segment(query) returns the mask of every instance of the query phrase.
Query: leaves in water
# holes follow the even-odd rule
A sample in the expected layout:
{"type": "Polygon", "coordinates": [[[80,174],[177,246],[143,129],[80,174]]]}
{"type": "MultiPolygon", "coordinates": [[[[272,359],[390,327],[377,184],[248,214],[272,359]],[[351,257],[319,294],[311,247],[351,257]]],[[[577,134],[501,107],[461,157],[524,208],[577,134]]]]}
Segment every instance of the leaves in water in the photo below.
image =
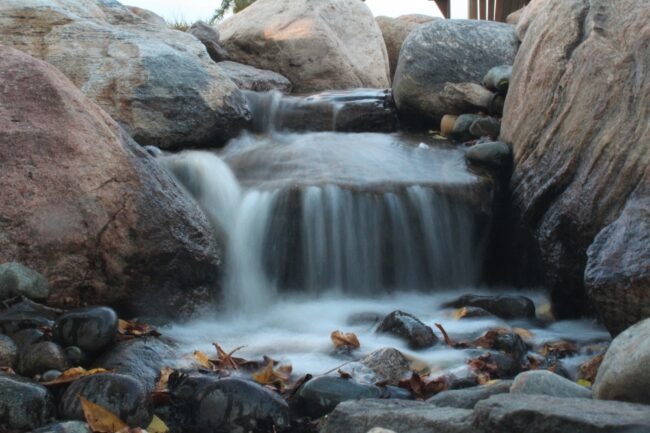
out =
{"type": "Polygon", "coordinates": [[[242,358],[236,358],[232,355],[246,346],[241,346],[236,348],[228,353],[217,343],[213,343],[217,351],[218,358],[215,362],[218,369],[224,369],[237,370],[239,366],[247,362],[242,358]]]}
{"type": "Polygon", "coordinates": [[[545,357],[552,356],[558,358],[563,358],[572,355],[576,354],[578,351],[577,345],[570,341],[563,340],[559,341],[545,343],[540,353],[545,357]]]}
{"type": "Polygon", "coordinates": [[[268,364],[261,370],[252,375],[253,380],[263,385],[270,385],[281,391],[283,390],[290,378],[292,370],[292,365],[283,365],[274,370],[274,361],[270,359],[269,360],[268,364]]]}
{"type": "Polygon", "coordinates": [[[209,370],[214,371],[215,369],[214,365],[213,365],[206,354],[200,351],[195,351],[193,354],[195,361],[202,367],[209,370]]]}
{"type": "Polygon", "coordinates": [[[79,398],[85,418],[91,430],[95,433],[117,433],[124,430],[128,431],[130,427],[114,414],[103,407],[88,400],[82,396],[79,396],[79,398]]]}
{"type": "Polygon", "coordinates": [[[146,429],[148,433],[169,433],[169,429],[167,426],[158,416],[154,415],[153,419],[149,425],[146,429]]]}
{"type": "Polygon", "coordinates": [[[105,373],[110,371],[102,368],[87,370],[82,367],[75,367],[69,369],[65,371],[59,376],[55,379],[51,381],[43,382],[40,384],[47,386],[51,386],[70,383],[82,377],[101,373],[105,373]]]}
{"type": "Polygon", "coordinates": [[[602,363],[604,357],[604,353],[598,355],[591,359],[585,362],[579,366],[579,371],[578,375],[579,379],[587,381],[591,383],[594,382],[599,368],[602,363]]]}
{"type": "Polygon", "coordinates": [[[330,336],[333,343],[336,348],[345,348],[356,349],[360,347],[360,343],[357,337],[354,333],[344,333],[338,330],[332,332],[330,336]]]}
{"type": "Polygon", "coordinates": [[[448,382],[445,377],[441,377],[427,380],[429,378],[424,378],[416,373],[413,373],[409,379],[405,379],[399,382],[399,387],[408,389],[416,399],[425,399],[442,391],[448,389],[448,382]]]}

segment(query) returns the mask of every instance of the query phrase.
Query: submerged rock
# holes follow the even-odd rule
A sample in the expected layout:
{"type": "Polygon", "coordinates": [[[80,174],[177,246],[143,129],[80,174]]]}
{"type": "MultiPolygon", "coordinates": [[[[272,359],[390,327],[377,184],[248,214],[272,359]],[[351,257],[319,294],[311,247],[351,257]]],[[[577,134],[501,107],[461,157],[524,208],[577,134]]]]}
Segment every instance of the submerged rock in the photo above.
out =
{"type": "Polygon", "coordinates": [[[400,311],[394,311],[385,317],[378,327],[376,332],[383,333],[387,333],[405,339],[411,348],[420,349],[431,347],[437,343],[438,339],[431,328],[423,323],[416,317],[408,313],[400,311]]]}
{"type": "Polygon", "coordinates": [[[284,76],[272,71],[260,69],[250,66],[230,61],[223,61],[218,65],[224,72],[240,89],[260,92],[265,91],[277,90],[284,93],[291,93],[292,85],[290,81],[284,76]]]}
{"type": "MultiPolygon", "coordinates": [[[[11,48],[0,47],[0,78],[5,90],[0,93],[0,106],[5,107],[0,116],[0,188],[3,192],[0,208],[3,222],[0,249],[4,256],[42,270],[50,285],[49,303],[53,305],[88,304],[115,305],[129,312],[154,312],[158,316],[187,314],[199,303],[209,302],[218,286],[220,252],[206,218],[196,205],[161,166],[136,143],[103,111],[89,100],[55,67],[11,48]],[[25,181],[25,176],[33,176],[35,180],[25,181]]],[[[46,22],[56,15],[49,7],[27,8],[32,0],[24,2],[0,2],[0,23],[8,11],[18,14],[23,6],[26,17],[43,14],[46,22]]],[[[75,61],[91,62],[81,49],[74,49],[75,61]]],[[[75,2],[64,0],[59,4],[87,6],[90,0],[75,2]]],[[[6,322],[8,311],[0,313],[0,324],[6,322]]],[[[100,35],[104,44],[105,33],[94,30],[92,36],[100,35]]],[[[114,58],[101,54],[104,60],[114,58]]]]}
{"type": "Polygon", "coordinates": [[[531,318],[535,318],[536,315],[534,302],[528,298],[523,296],[484,296],[467,294],[460,297],[455,300],[443,304],[444,309],[445,308],[479,307],[489,312],[502,319],[531,318]]]}
{"type": "Polygon", "coordinates": [[[435,407],[423,402],[395,400],[364,399],[366,400],[343,402],[328,416],[324,423],[320,433],[366,433],[370,427],[380,427],[398,432],[419,433],[430,433],[434,432],[447,433],[471,433],[475,431],[472,427],[471,411],[464,409],[435,407]]]}
{"type": "Polygon", "coordinates": [[[47,298],[49,294],[49,289],[47,281],[41,274],[19,263],[14,262],[0,264],[0,300],[2,300],[21,295],[33,300],[42,300],[47,298]]]}
{"type": "Polygon", "coordinates": [[[66,313],[59,318],[55,324],[54,331],[55,339],[64,346],[76,346],[83,350],[91,353],[100,351],[108,345],[112,343],[118,332],[118,317],[113,309],[106,307],[90,307],[72,310],[66,313]]]}
{"type": "Polygon", "coordinates": [[[461,114],[461,111],[449,111],[451,107],[440,97],[446,83],[462,83],[469,82],[480,83],[484,76],[492,67],[505,64],[511,64],[514,60],[518,44],[513,26],[496,22],[467,20],[436,20],[418,27],[409,34],[402,47],[393,84],[395,99],[400,114],[411,115],[430,120],[436,125],[444,114],[461,114]]]}
{"type": "Polygon", "coordinates": [[[440,407],[450,407],[466,409],[473,409],[478,402],[487,399],[493,395],[511,392],[509,391],[512,384],[512,380],[499,380],[496,383],[462,389],[455,389],[443,391],[427,400],[427,403],[440,407]]]}
{"type": "Polygon", "coordinates": [[[345,401],[374,398],[378,398],[382,396],[382,391],[378,386],[360,384],[353,381],[354,380],[330,376],[322,376],[310,380],[303,385],[294,396],[291,401],[291,408],[301,415],[316,419],[328,414],[340,403],[345,401]]]}
{"type": "Polygon", "coordinates": [[[12,338],[4,334],[0,334],[0,367],[5,367],[14,368],[15,366],[18,352],[18,348],[16,344],[12,338]]]}
{"type": "Polygon", "coordinates": [[[592,394],[591,390],[548,370],[535,370],[521,373],[514,379],[510,392],[514,394],[542,394],[556,397],[573,398],[591,398],[592,394]]]}
{"type": "Polygon", "coordinates": [[[620,400],[646,404],[650,404],[650,371],[648,367],[650,363],[650,319],[646,319],[629,328],[615,338],[610,345],[599,368],[593,388],[595,398],[607,400],[620,400]]]}
{"type": "Polygon", "coordinates": [[[17,370],[22,375],[28,377],[33,377],[38,374],[41,374],[49,370],[56,370],[63,371],[67,369],[68,363],[62,348],[54,342],[45,341],[33,344],[20,353],[17,370]]]}
{"type": "Polygon", "coordinates": [[[0,372],[0,426],[11,431],[23,431],[35,429],[51,421],[55,414],[53,400],[47,388],[35,382],[15,375],[11,375],[0,372]]]}
{"type": "Polygon", "coordinates": [[[148,426],[153,416],[152,402],[146,389],[138,380],[126,375],[111,373],[101,373],[77,379],[69,386],[61,398],[59,404],[59,413],[62,418],[76,420],[85,420],[78,396],[82,396],[112,412],[131,427],[139,426],[144,428],[148,426]]]}
{"type": "Polygon", "coordinates": [[[297,93],[303,93],[334,89],[367,88],[386,88],[390,86],[388,58],[382,34],[371,12],[363,2],[342,0],[258,0],[244,10],[232,16],[220,24],[221,42],[228,51],[234,61],[277,72],[288,78],[297,93]]]}

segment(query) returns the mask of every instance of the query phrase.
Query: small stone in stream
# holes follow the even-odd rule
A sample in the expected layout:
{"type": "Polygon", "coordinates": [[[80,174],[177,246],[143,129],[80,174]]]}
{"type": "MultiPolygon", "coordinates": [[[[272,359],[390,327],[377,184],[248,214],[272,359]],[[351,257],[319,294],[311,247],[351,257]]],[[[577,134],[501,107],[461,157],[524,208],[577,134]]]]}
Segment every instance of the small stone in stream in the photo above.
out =
{"type": "Polygon", "coordinates": [[[80,348],[76,346],[69,346],[64,349],[64,353],[69,365],[74,367],[81,366],[85,366],[88,361],[88,358],[85,352],[80,348]]]}
{"type": "Polygon", "coordinates": [[[501,171],[509,171],[512,166],[512,148],[503,142],[495,141],[493,142],[488,142],[478,143],[470,147],[465,156],[467,161],[473,165],[501,171]]]}
{"type": "Polygon", "coordinates": [[[46,336],[41,330],[34,328],[27,328],[18,331],[12,334],[12,338],[18,347],[20,351],[24,350],[29,346],[39,342],[44,341],[46,336]]]}
{"type": "Polygon", "coordinates": [[[42,300],[47,298],[49,294],[49,289],[47,281],[41,274],[19,263],[13,262],[0,264],[0,300],[2,300],[21,295],[34,300],[42,300]]]}
{"type": "Polygon", "coordinates": [[[10,431],[30,431],[51,421],[55,414],[53,400],[48,390],[43,386],[25,378],[0,372],[0,430],[6,429],[10,431]]]}
{"type": "Polygon", "coordinates": [[[340,403],[344,401],[373,398],[380,398],[382,395],[382,391],[379,387],[357,383],[352,380],[329,376],[322,376],[310,380],[303,385],[294,396],[291,401],[292,411],[296,411],[300,415],[309,417],[313,419],[319,418],[331,412],[340,403]]]}
{"type": "Polygon", "coordinates": [[[495,383],[485,385],[462,389],[446,390],[428,399],[427,402],[439,407],[451,407],[467,409],[473,409],[478,402],[489,398],[490,396],[503,393],[508,393],[512,384],[512,380],[500,380],[495,383]]]}
{"type": "Polygon", "coordinates": [[[488,335],[491,332],[497,332],[497,333],[493,340],[492,349],[504,352],[512,356],[516,360],[522,360],[528,352],[528,346],[519,335],[513,332],[509,332],[487,331],[488,335]]]}
{"type": "Polygon", "coordinates": [[[650,404],[650,349],[650,318],[641,321],[624,331],[615,338],[608,349],[600,366],[593,386],[595,399],[620,400],[646,404],[650,404]]]}
{"type": "Polygon", "coordinates": [[[113,373],[101,373],[80,378],[73,382],[64,393],[59,402],[59,415],[65,419],[78,420],[85,420],[78,396],[82,396],[112,412],[131,427],[139,426],[144,428],[148,426],[153,416],[152,402],[146,389],[139,381],[129,376],[113,373]]]}
{"type": "Polygon", "coordinates": [[[386,380],[388,384],[397,385],[402,378],[410,372],[410,362],[399,350],[392,348],[383,348],[374,351],[362,358],[360,362],[379,376],[378,381],[386,380]]]}
{"type": "Polygon", "coordinates": [[[21,375],[28,377],[33,377],[38,374],[41,374],[49,370],[54,370],[65,371],[68,366],[66,358],[62,348],[54,342],[44,341],[29,346],[24,351],[20,352],[18,361],[17,370],[21,375]]]}
{"type": "Polygon", "coordinates": [[[469,129],[470,134],[475,138],[488,137],[492,139],[496,139],[500,132],[500,122],[493,117],[485,116],[477,119],[472,123],[469,129]]]}
{"type": "Polygon", "coordinates": [[[495,91],[504,96],[507,94],[512,75],[512,66],[508,65],[504,65],[491,68],[483,79],[483,84],[487,89],[495,91]]]}
{"type": "Polygon", "coordinates": [[[481,116],[474,114],[463,114],[458,116],[456,120],[452,131],[449,135],[451,139],[461,142],[472,140],[474,137],[471,135],[470,130],[471,125],[477,120],[481,118],[481,116]]]}
{"type": "Polygon", "coordinates": [[[524,366],[520,360],[515,360],[513,356],[497,351],[480,351],[476,350],[469,353],[474,357],[467,363],[479,373],[487,373],[490,379],[511,379],[523,370],[524,366]]]}
{"type": "Polygon", "coordinates": [[[591,390],[567,379],[559,375],[546,370],[534,370],[521,373],[516,376],[511,387],[510,392],[516,394],[540,394],[558,397],[571,398],[591,398],[592,394],[591,390]]]}
{"type": "Polygon", "coordinates": [[[489,312],[502,319],[535,318],[535,306],[533,301],[526,297],[522,296],[484,296],[467,294],[460,297],[455,300],[443,304],[443,308],[480,307],[489,312]]]}
{"type": "Polygon", "coordinates": [[[118,319],[117,315],[113,309],[106,307],[91,307],[72,310],[61,316],[56,322],[54,329],[54,335],[56,340],[65,346],[77,346],[83,350],[91,353],[100,351],[107,346],[112,343],[118,332],[118,319]]]}
{"type": "Polygon", "coordinates": [[[431,347],[437,343],[438,339],[431,328],[423,323],[413,315],[397,310],[386,316],[377,328],[377,332],[382,333],[387,333],[405,339],[409,344],[412,349],[421,349],[431,347]]]}
{"type": "Polygon", "coordinates": [[[44,426],[33,431],[30,433],[92,433],[87,423],[80,421],[65,421],[44,426]]]}
{"type": "Polygon", "coordinates": [[[4,334],[0,334],[0,367],[5,367],[14,368],[17,358],[18,348],[12,338],[4,334]]]}
{"type": "Polygon", "coordinates": [[[215,379],[210,377],[192,376],[181,376],[174,380],[170,379],[170,389],[173,394],[174,411],[180,412],[175,416],[182,421],[183,426],[192,428],[187,431],[224,432],[241,433],[282,431],[290,426],[289,408],[286,402],[277,394],[254,382],[237,378],[215,379]]]}
{"type": "Polygon", "coordinates": [[[41,381],[44,382],[49,382],[55,380],[62,375],[62,372],[58,370],[49,370],[47,371],[41,375],[41,381]]]}
{"type": "Polygon", "coordinates": [[[454,312],[454,317],[457,319],[482,318],[485,317],[494,317],[494,315],[482,308],[478,307],[473,307],[463,307],[454,312]]]}

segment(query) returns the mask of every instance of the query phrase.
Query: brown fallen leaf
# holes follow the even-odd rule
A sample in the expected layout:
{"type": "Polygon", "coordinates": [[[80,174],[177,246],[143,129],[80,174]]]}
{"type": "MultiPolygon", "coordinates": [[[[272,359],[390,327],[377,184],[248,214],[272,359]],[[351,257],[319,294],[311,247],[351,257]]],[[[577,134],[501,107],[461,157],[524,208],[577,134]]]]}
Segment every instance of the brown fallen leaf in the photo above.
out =
{"type": "Polygon", "coordinates": [[[47,386],[51,386],[70,383],[82,377],[96,374],[109,372],[109,370],[99,368],[87,370],[82,367],[75,367],[69,369],[65,371],[59,376],[54,380],[45,382],[41,382],[42,385],[47,386]]]}
{"type": "Polygon", "coordinates": [[[352,378],[352,376],[351,374],[340,369],[338,371],[340,378],[345,379],[347,380],[352,378]]]}
{"type": "Polygon", "coordinates": [[[200,351],[195,351],[193,354],[194,360],[202,367],[209,370],[214,371],[215,367],[206,354],[200,351]]]}
{"type": "Polygon", "coordinates": [[[154,388],[154,392],[163,392],[168,390],[168,386],[169,376],[174,372],[173,368],[165,367],[160,370],[159,378],[154,388]]]}
{"type": "Polygon", "coordinates": [[[218,369],[227,369],[236,370],[243,364],[247,361],[245,359],[233,357],[232,355],[246,346],[241,346],[236,348],[229,353],[224,350],[218,343],[213,343],[217,351],[218,359],[214,361],[218,369]]]}
{"type": "Polygon", "coordinates": [[[357,337],[354,333],[344,333],[338,330],[332,332],[330,336],[333,343],[336,348],[345,348],[356,349],[360,347],[360,343],[357,337]]]}
{"type": "Polygon", "coordinates": [[[257,383],[264,385],[272,385],[278,390],[282,391],[289,380],[292,370],[292,365],[283,365],[274,370],[274,363],[271,359],[268,364],[261,370],[253,374],[252,377],[257,383]]]}
{"type": "Polygon", "coordinates": [[[82,396],[79,396],[79,398],[86,421],[90,429],[95,433],[117,433],[126,428],[128,432],[129,427],[113,413],[103,407],[88,400],[82,396]]]}
{"type": "Polygon", "coordinates": [[[578,379],[583,380],[594,383],[596,376],[604,357],[604,353],[598,355],[591,359],[583,363],[579,367],[578,379]]]}
{"type": "Polygon", "coordinates": [[[155,329],[151,326],[147,324],[134,321],[128,321],[120,319],[118,321],[118,331],[119,335],[123,337],[130,338],[150,336],[158,337],[162,335],[155,329]]]}
{"type": "Polygon", "coordinates": [[[448,389],[448,382],[445,377],[441,377],[432,379],[424,378],[416,373],[412,373],[411,377],[400,381],[398,385],[400,387],[409,390],[416,399],[425,399],[442,391],[448,389]]]}
{"type": "Polygon", "coordinates": [[[577,345],[570,341],[562,340],[560,341],[548,342],[544,344],[540,352],[544,357],[553,356],[557,358],[563,358],[577,353],[578,349],[577,345]]]}

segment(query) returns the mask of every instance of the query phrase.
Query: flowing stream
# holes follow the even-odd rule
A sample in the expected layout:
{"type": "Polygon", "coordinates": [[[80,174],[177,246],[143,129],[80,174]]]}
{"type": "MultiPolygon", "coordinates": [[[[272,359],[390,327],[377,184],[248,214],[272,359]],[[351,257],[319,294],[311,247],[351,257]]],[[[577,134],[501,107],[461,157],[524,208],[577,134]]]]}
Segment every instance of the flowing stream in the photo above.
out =
{"type": "MultiPolygon", "coordinates": [[[[254,132],[244,133],[218,152],[193,151],[161,156],[162,161],[200,204],[226,251],[222,308],[201,320],[172,327],[165,332],[182,343],[189,354],[196,349],[212,353],[211,343],[217,342],[228,350],[245,345],[239,354],[247,358],[260,358],[263,354],[293,365],[297,373],[321,374],[347,361],[335,353],[329,336],[334,329],[356,333],[362,343],[357,357],[380,347],[394,347],[422,361],[433,370],[462,368],[468,353],[439,346],[414,353],[400,340],[373,332],[378,320],[397,308],[412,313],[430,326],[441,322],[452,336],[473,337],[491,327],[509,325],[497,319],[454,319],[451,311],[439,308],[443,302],[461,294],[480,291],[483,262],[491,221],[494,186],[491,180],[471,173],[466,167],[462,149],[397,133],[362,133],[340,132],[338,126],[348,114],[366,121],[387,116],[381,92],[363,90],[338,94],[332,93],[304,99],[282,97],[276,93],[248,95],[254,112],[254,132]],[[311,131],[296,131],[307,123],[313,126],[311,131]]],[[[607,340],[607,333],[588,322],[577,321],[544,326],[528,322],[536,342],[569,338],[581,342],[607,340]]],[[[528,294],[542,306],[546,300],[534,292],[528,294]]]]}

